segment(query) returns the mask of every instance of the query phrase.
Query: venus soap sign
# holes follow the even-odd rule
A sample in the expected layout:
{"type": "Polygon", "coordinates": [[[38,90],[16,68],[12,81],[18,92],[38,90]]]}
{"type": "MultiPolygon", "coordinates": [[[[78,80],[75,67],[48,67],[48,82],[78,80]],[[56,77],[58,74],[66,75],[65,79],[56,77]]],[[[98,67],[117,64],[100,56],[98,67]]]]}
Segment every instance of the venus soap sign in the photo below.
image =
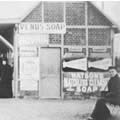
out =
{"type": "Polygon", "coordinates": [[[20,23],[19,26],[19,33],[23,33],[21,34],[28,33],[49,33],[47,34],[52,33],[66,33],[66,27],[65,23],[20,23]]]}

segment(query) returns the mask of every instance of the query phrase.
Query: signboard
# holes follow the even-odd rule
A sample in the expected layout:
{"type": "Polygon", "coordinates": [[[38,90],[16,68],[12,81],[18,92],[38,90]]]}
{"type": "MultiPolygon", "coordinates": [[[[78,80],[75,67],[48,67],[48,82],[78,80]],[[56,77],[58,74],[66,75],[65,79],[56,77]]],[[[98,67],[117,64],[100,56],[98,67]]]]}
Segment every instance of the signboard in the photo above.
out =
{"type": "Polygon", "coordinates": [[[107,70],[111,65],[112,67],[112,59],[110,58],[106,58],[104,59],[91,62],[89,60],[88,65],[88,67],[91,67],[100,69],[107,70]]]}
{"type": "Polygon", "coordinates": [[[42,33],[55,34],[59,33],[57,34],[62,34],[66,33],[66,24],[64,23],[20,23],[19,26],[19,33],[24,33],[22,34],[27,33],[40,33],[38,34],[42,33]]]}
{"type": "Polygon", "coordinates": [[[103,47],[97,47],[93,48],[89,48],[89,57],[95,58],[93,57],[102,58],[100,57],[105,58],[110,57],[112,55],[111,48],[103,47]]]}
{"type": "Polygon", "coordinates": [[[97,91],[101,91],[104,90],[104,89],[106,86],[109,79],[109,75],[108,73],[94,72],[68,72],[64,73],[64,91],[69,92],[73,91],[77,93],[93,93],[97,91]]]}
{"type": "Polygon", "coordinates": [[[67,67],[76,69],[81,70],[82,70],[86,71],[87,69],[87,59],[85,58],[81,58],[83,59],[72,60],[68,62],[65,62],[64,60],[63,64],[63,68],[67,67]]]}
{"type": "Polygon", "coordinates": [[[20,46],[19,51],[20,56],[24,56],[24,57],[26,56],[29,57],[27,56],[31,57],[32,56],[37,57],[38,53],[38,51],[36,47],[32,46],[23,46],[25,47],[21,47],[20,46]]]}
{"type": "Polygon", "coordinates": [[[111,54],[109,53],[89,53],[89,57],[93,58],[97,57],[95,58],[106,58],[111,57],[111,54]]]}
{"type": "Polygon", "coordinates": [[[68,48],[69,52],[82,52],[83,48],[81,47],[72,47],[68,48]]]}
{"type": "Polygon", "coordinates": [[[49,37],[48,34],[22,34],[18,36],[18,45],[21,46],[26,46],[30,45],[33,46],[31,45],[38,46],[42,46],[46,45],[44,46],[48,45],[49,41],[49,37]]]}
{"type": "Polygon", "coordinates": [[[85,53],[72,53],[68,52],[70,53],[65,53],[63,57],[65,59],[73,59],[78,58],[85,57],[85,53]]]}
{"type": "Polygon", "coordinates": [[[99,52],[97,53],[102,52],[104,53],[107,52],[107,48],[101,48],[103,47],[99,48],[92,48],[92,51],[96,53],[99,52]]]}
{"type": "Polygon", "coordinates": [[[19,76],[21,81],[28,80],[36,80],[34,81],[39,80],[39,57],[20,57],[20,76],[19,76]]]}

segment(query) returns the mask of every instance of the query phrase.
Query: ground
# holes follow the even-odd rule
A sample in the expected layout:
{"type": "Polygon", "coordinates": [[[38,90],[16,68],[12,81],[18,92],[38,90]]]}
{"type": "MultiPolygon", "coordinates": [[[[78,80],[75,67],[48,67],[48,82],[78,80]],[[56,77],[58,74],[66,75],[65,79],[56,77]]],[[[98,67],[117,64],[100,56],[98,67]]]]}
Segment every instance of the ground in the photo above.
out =
{"type": "Polygon", "coordinates": [[[95,100],[47,100],[29,99],[0,99],[0,120],[86,120],[86,119],[92,111],[93,108],[95,103],[95,100]]]}

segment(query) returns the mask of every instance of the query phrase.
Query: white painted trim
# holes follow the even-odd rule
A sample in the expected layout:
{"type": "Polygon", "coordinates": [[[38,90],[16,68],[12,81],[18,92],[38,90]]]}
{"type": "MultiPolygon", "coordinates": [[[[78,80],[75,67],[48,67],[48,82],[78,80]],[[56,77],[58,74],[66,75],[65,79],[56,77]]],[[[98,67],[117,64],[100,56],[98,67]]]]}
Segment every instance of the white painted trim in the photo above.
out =
{"type": "Polygon", "coordinates": [[[89,48],[94,48],[99,49],[102,48],[100,49],[104,48],[102,49],[107,48],[111,48],[111,45],[107,46],[90,46],[89,44],[89,48]]]}
{"type": "MultiPolygon", "coordinates": [[[[103,26],[99,25],[101,26],[93,25],[94,26],[90,25],[92,26],[88,25],[87,28],[96,29],[103,29],[114,28],[111,26],[103,26]]],[[[67,25],[66,28],[76,28],[85,29],[87,27],[84,25],[75,25],[77,26],[73,25],[74,26],[70,25],[67,25]]]]}
{"type": "Polygon", "coordinates": [[[78,46],[74,45],[76,46],[70,45],[72,46],[68,45],[64,45],[64,48],[72,48],[70,47],[75,48],[86,48],[85,44],[84,46],[78,46]]]}
{"type": "Polygon", "coordinates": [[[13,49],[13,45],[10,44],[5,38],[0,35],[0,41],[2,42],[13,51],[14,47],[13,49]]]}

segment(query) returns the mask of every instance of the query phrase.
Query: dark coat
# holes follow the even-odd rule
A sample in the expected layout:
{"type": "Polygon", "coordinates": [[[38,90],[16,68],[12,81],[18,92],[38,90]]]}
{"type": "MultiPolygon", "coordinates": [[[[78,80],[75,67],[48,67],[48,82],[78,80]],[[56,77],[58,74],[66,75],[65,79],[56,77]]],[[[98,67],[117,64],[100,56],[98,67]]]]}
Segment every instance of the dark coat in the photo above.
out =
{"type": "Polygon", "coordinates": [[[103,95],[103,97],[97,100],[95,107],[91,115],[91,116],[97,120],[107,120],[110,116],[110,112],[106,105],[106,103],[108,103],[116,105],[120,105],[120,79],[118,75],[116,75],[110,79],[108,83],[108,91],[102,91],[103,95]]]}
{"type": "Polygon", "coordinates": [[[120,97],[120,79],[118,75],[116,75],[110,79],[108,83],[108,92],[112,93],[110,94],[116,97],[120,97]]]}
{"type": "Polygon", "coordinates": [[[0,77],[1,75],[0,86],[0,98],[11,98],[12,96],[12,81],[13,77],[12,79],[13,71],[13,70],[11,66],[7,64],[6,65],[2,65],[1,67],[1,71],[0,75],[1,73],[0,77]]]}
{"type": "Polygon", "coordinates": [[[112,104],[119,104],[120,106],[120,79],[118,75],[113,76],[115,77],[110,78],[109,82],[108,83],[108,91],[102,91],[102,96],[104,97],[105,101],[106,101],[112,104]]]}

